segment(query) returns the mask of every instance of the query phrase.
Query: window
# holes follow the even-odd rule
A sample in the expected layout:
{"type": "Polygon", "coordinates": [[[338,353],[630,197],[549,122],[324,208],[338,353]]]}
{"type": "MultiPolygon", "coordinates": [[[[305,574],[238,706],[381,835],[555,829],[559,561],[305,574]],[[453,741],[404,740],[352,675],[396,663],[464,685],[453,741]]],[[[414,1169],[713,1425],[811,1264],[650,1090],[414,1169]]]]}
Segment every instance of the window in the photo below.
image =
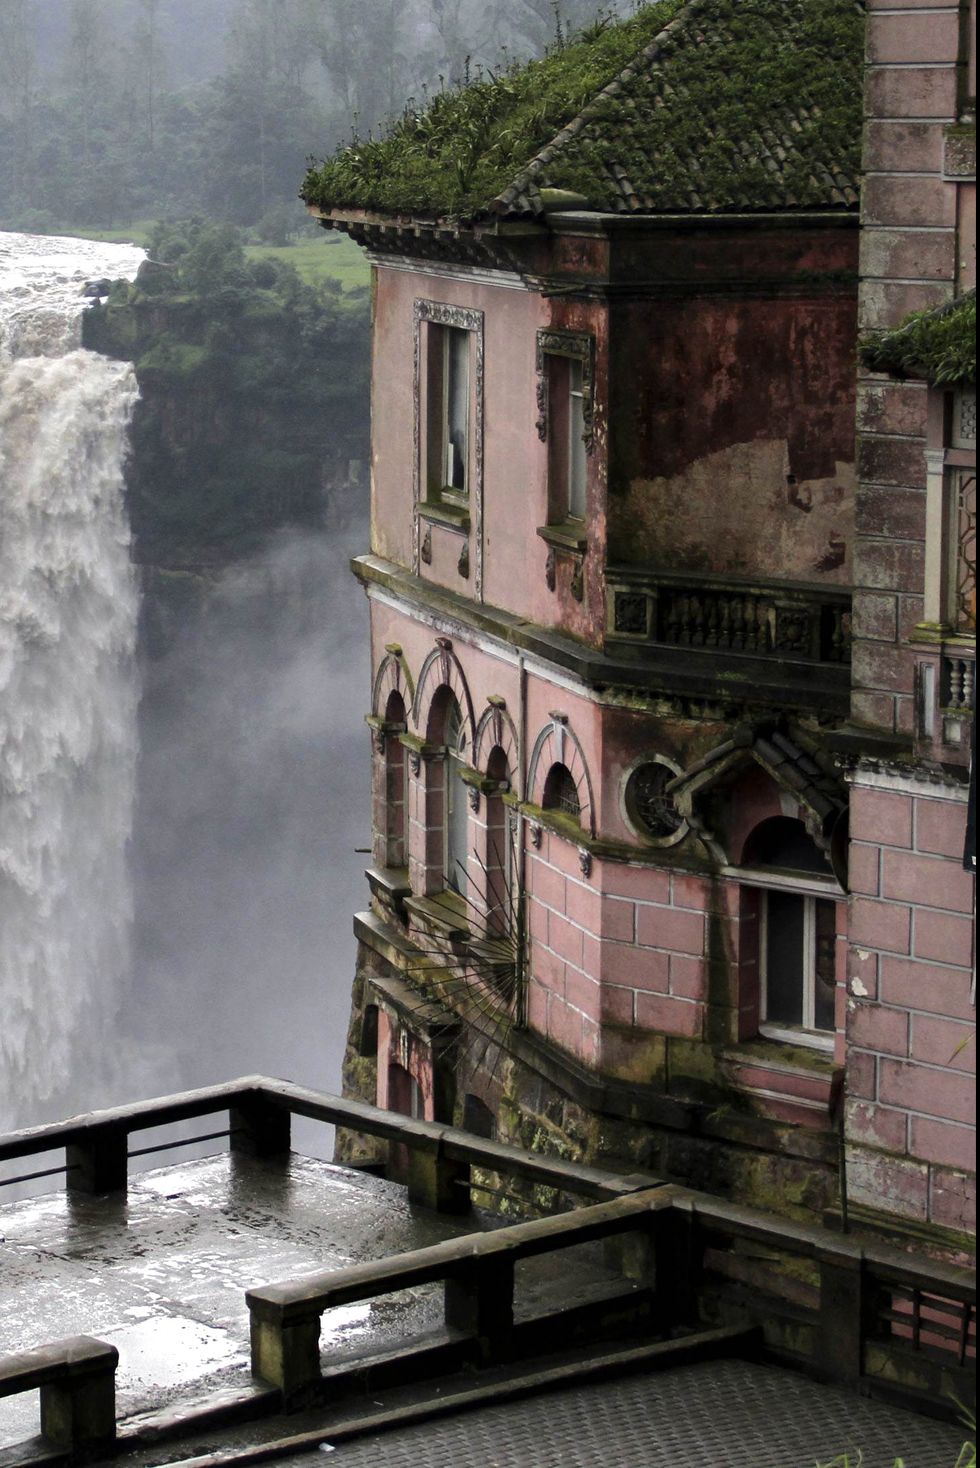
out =
{"type": "Polygon", "coordinates": [[[384,770],[384,828],[382,833],[384,864],[390,868],[401,868],[407,865],[406,835],[407,827],[407,766],[405,749],[396,734],[406,728],[406,714],[403,699],[398,691],[392,691],[387,702],[385,713],[384,770]]]}
{"type": "Polygon", "coordinates": [[[548,476],[548,520],[550,524],[562,524],[568,521],[585,521],[587,507],[587,467],[586,426],[588,397],[585,379],[585,365],[582,359],[552,355],[548,357],[549,437],[548,476]]]}
{"type": "Polygon", "coordinates": [[[832,900],[777,890],[764,890],[761,895],[760,959],[761,981],[761,1031],[777,1038],[797,1038],[788,1031],[801,1030],[832,1034],[835,1025],[836,905],[832,900]]]}
{"type": "Polygon", "coordinates": [[[666,792],[666,786],[680,774],[680,768],[661,755],[636,764],[628,774],[623,791],[623,802],[628,823],[641,837],[659,844],[671,844],[683,838],[687,828],[671,797],[666,792]]]}
{"type": "Polygon", "coordinates": [[[551,766],[546,778],[543,796],[543,808],[558,811],[579,821],[581,814],[581,804],[576,783],[569,769],[564,764],[556,763],[551,766]]]}
{"type": "Polygon", "coordinates": [[[838,896],[827,863],[799,819],[780,816],[764,820],[752,832],[746,844],[741,875],[754,899],[748,906],[743,903],[742,926],[747,938],[751,932],[753,954],[743,951],[740,962],[745,978],[754,967],[758,977],[758,1031],[769,1038],[831,1050],[836,1021],[835,1009],[838,896]]]}
{"type": "Polygon", "coordinates": [[[548,522],[552,527],[585,520],[587,511],[588,458],[592,448],[594,380],[593,339],[587,332],[539,331],[537,342],[539,436],[548,443],[548,522]]]}
{"type": "Polygon", "coordinates": [[[483,1139],[495,1140],[497,1131],[495,1118],[489,1107],[475,1095],[467,1093],[464,1099],[463,1118],[462,1123],[463,1129],[483,1139]]]}
{"type": "Polygon", "coordinates": [[[568,455],[567,494],[568,514],[570,518],[584,519],[586,512],[586,495],[587,471],[585,440],[585,398],[583,378],[583,364],[581,360],[571,360],[569,364],[568,455]]]}
{"type": "Polygon", "coordinates": [[[512,852],[508,829],[506,808],[502,793],[509,788],[507,760],[504,750],[499,746],[494,746],[487,763],[487,777],[494,787],[486,796],[486,862],[484,875],[486,883],[486,920],[488,935],[508,935],[513,925],[512,872],[512,852]]]}
{"type": "Polygon", "coordinates": [[[465,745],[461,712],[458,703],[454,698],[448,712],[446,727],[446,787],[445,856],[444,874],[447,887],[465,896],[467,881],[468,817],[467,788],[461,777],[465,745]]]}
{"type": "Polygon", "coordinates": [[[464,500],[469,490],[470,387],[470,332],[464,328],[430,323],[428,330],[428,400],[428,493],[430,499],[464,500]]]}

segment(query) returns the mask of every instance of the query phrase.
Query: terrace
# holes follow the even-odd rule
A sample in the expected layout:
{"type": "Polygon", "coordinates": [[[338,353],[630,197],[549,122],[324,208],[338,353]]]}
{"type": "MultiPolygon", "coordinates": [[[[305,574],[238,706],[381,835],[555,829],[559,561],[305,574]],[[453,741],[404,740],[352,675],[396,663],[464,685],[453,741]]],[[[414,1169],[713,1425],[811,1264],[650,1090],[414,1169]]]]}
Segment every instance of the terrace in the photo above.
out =
{"type": "Polygon", "coordinates": [[[802,1463],[860,1445],[905,1452],[910,1464],[952,1464],[962,1431],[858,1396],[890,1398],[950,1417],[949,1391],[965,1398],[975,1345],[975,1284],[969,1273],[749,1210],[641,1175],[627,1176],[552,1159],[280,1082],[253,1078],[0,1138],[0,1163],[10,1166],[64,1151],[65,1191],[0,1206],[5,1357],[0,1357],[0,1439],[2,1464],[117,1456],[144,1463],[204,1456],[240,1461],[343,1446],[353,1463],[381,1431],[399,1445],[417,1435],[421,1461],[449,1462],[458,1413],[497,1414],[499,1432],[544,1453],[539,1394],[558,1393],[573,1416],[590,1399],[597,1421],[632,1394],[643,1409],[618,1425],[655,1455],[621,1461],[684,1462],[668,1456],[659,1420],[678,1391],[718,1396],[705,1441],[747,1442],[753,1465],[766,1462],[738,1422],[748,1399],[761,1403],[759,1428],[795,1434],[772,1449],[798,1444],[802,1463]],[[408,1153],[408,1185],[299,1156],[288,1150],[293,1113],[385,1138],[408,1153]],[[187,1136],[130,1150],[131,1135],[227,1111],[228,1129],[204,1133],[207,1145],[228,1138],[228,1152],[129,1176],[127,1160],[196,1141],[187,1136]],[[520,1223],[470,1206],[502,1194],[524,1199],[520,1223]]]}

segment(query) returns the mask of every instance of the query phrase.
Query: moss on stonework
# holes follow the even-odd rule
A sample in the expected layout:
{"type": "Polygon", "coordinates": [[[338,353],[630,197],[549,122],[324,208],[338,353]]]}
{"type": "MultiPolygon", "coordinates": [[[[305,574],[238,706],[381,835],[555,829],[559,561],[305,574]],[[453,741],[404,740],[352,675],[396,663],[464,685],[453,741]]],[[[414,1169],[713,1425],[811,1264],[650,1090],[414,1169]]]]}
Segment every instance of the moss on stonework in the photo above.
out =
{"type": "Polygon", "coordinates": [[[552,208],[557,196],[584,208],[636,212],[849,206],[855,204],[861,125],[862,6],[852,0],[657,0],[625,20],[603,20],[542,59],[485,74],[406,109],[383,137],[354,143],[306,174],[301,197],[325,212],[355,208],[422,218],[475,218],[489,211],[527,213],[552,208]]]}
{"type": "Polygon", "coordinates": [[[976,292],[972,291],[939,309],[910,313],[896,329],[863,340],[860,346],[861,361],[869,370],[888,374],[894,377],[924,379],[939,386],[974,385],[976,381],[976,292]]]}

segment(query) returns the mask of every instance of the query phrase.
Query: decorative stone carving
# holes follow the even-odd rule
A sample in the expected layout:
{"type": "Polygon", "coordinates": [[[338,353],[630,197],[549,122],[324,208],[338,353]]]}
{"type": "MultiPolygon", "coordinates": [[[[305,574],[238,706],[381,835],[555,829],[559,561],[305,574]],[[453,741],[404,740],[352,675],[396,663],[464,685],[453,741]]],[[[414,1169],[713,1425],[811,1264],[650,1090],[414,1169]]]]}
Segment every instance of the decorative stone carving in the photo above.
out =
{"type": "Polygon", "coordinates": [[[583,876],[589,878],[592,872],[593,860],[591,852],[585,848],[578,848],[578,858],[579,866],[583,876]]]}
{"type": "Polygon", "coordinates": [[[553,593],[556,589],[557,580],[556,571],[556,556],[554,547],[550,546],[547,553],[545,568],[545,578],[548,589],[553,593]]]}
{"type": "Polygon", "coordinates": [[[629,636],[646,636],[648,625],[648,599],[644,593],[616,592],[614,596],[614,631],[629,636]]]}
{"type": "Polygon", "coordinates": [[[534,821],[530,826],[530,839],[532,847],[537,850],[541,848],[543,835],[542,825],[534,821]]]}
{"type": "Polygon", "coordinates": [[[417,751],[412,750],[409,754],[409,765],[412,776],[419,776],[421,767],[421,754],[417,751]]]}
{"type": "Polygon", "coordinates": [[[666,788],[679,772],[656,758],[635,766],[627,779],[624,795],[627,814],[634,826],[653,839],[662,841],[675,837],[684,825],[684,819],[676,807],[672,797],[666,793],[666,788]]]}
{"type": "Polygon", "coordinates": [[[427,526],[421,544],[419,553],[421,561],[427,565],[431,564],[432,558],[432,535],[431,526],[427,526]]]}
{"type": "Polygon", "coordinates": [[[584,558],[582,559],[577,559],[570,586],[572,596],[577,602],[582,602],[584,594],[584,558]]]}
{"type": "Polygon", "coordinates": [[[467,791],[467,797],[470,809],[475,813],[479,812],[480,802],[480,792],[478,788],[474,786],[468,786],[467,791]]]}
{"type": "Polygon", "coordinates": [[[460,577],[464,579],[468,579],[470,574],[470,559],[469,544],[468,540],[464,540],[457,564],[457,570],[460,577]]]}
{"type": "Polygon", "coordinates": [[[536,397],[538,416],[536,426],[539,438],[544,442],[548,435],[548,395],[547,360],[549,356],[569,357],[581,362],[582,370],[584,441],[587,454],[591,454],[594,448],[595,344],[592,334],[566,331],[538,330],[537,337],[536,368],[537,372],[536,397]]]}

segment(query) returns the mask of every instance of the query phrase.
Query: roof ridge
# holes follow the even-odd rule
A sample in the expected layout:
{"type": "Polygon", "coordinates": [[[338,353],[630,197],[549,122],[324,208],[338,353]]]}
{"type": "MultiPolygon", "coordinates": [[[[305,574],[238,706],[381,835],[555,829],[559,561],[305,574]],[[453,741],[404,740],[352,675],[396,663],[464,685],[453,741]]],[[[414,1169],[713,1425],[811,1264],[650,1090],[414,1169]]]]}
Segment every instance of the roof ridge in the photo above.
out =
{"type": "Polygon", "coordinates": [[[708,8],[712,0],[688,0],[682,7],[645,47],[581,109],[577,115],[562,127],[556,135],[534,155],[509,185],[494,198],[488,207],[488,212],[502,212],[510,206],[516,196],[525,190],[548,165],[560,147],[578,136],[594,118],[603,100],[618,95],[625,81],[638,74],[642,67],[656,60],[674,38],[673,33],[683,28],[693,16],[708,8]]]}

